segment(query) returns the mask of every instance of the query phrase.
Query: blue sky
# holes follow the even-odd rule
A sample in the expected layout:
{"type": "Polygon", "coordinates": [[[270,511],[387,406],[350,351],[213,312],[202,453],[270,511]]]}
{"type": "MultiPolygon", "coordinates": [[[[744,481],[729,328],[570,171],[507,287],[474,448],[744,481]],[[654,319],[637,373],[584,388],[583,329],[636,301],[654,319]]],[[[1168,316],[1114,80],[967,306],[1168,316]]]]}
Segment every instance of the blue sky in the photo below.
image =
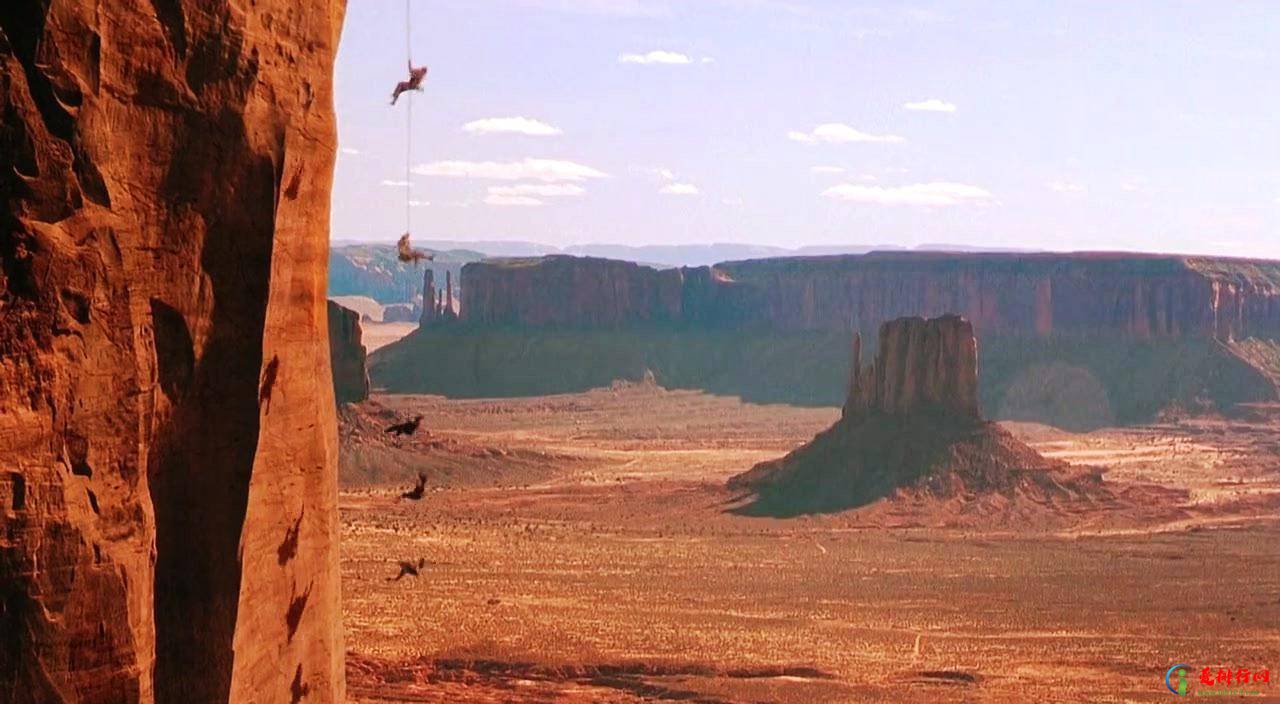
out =
{"type": "MultiPolygon", "coordinates": [[[[962,243],[1006,247],[1196,252],[1280,258],[1280,2],[1174,1],[869,3],[788,0],[409,0],[414,60],[431,66],[424,92],[412,95],[412,230],[416,239],[522,239],[557,245],[590,243],[661,244],[728,242],[780,245],[962,243]]],[[[409,104],[388,105],[390,90],[405,74],[405,3],[401,0],[350,0],[335,77],[340,149],[333,198],[333,238],[393,241],[405,229],[405,143],[409,104]]]]}

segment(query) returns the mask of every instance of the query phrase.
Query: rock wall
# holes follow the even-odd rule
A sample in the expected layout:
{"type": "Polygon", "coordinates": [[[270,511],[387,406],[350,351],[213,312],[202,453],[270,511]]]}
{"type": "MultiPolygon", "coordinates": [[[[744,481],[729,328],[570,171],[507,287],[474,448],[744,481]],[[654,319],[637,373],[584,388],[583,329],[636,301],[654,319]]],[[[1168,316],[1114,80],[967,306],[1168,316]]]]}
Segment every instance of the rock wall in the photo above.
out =
{"type": "Polygon", "coordinates": [[[301,6],[281,0],[169,0],[151,3],[102,3],[85,0],[6,0],[0,7],[0,469],[0,698],[6,702],[341,702],[344,696],[337,543],[335,418],[326,347],[325,268],[335,131],[330,77],[344,9],[343,0],[313,0],[301,6]]]}
{"type": "Polygon", "coordinates": [[[359,314],[331,301],[327,303],[330,359],[335,399],[338,404],[359,402],[368,398],[370,387],[366,361],[366,350],[362,340],[362,331],[359,314]]]}
{"type": "Polygon", "coordinates": [[[658,270],[623,261],[554,255],[543,258],[491,260],[468,264],[462,270],[460,314],[463,320],[473,324],[587,327],[615,327],[638,323],[677,322],[681,317],[684,281],[681,269],[658,270]]]}
{"type": "Polygon", "coordinates": [[[911,317],[885,322],[880,329],[877,355],[873,364],[865,367],[861,363],[861,337],[854,335],[849,395],[844,406],[844,416],[863,415],[874,412],[892,415],[914,413],[926,410],[941,411],[957,417],[978,418],[978,389],[977,344],[972,324],[958,316],[948,315],[933,319],[911,317]]]}
{"type": "Polygon", "coordinates": [[[471,264],[463,268],[461,320],[484,325],[594,327],[669,322],[701,326],[762,327],[777,330],[873,330],[883,320],[904,316],[964,315],[980,333],[1034,337],[1119,335],[1131,339],[1280,337],[1280,262],[1115,254],[988,254],[895,252],[823,257],[801,257],[732,262],[709,267],[663,270],[607,260],[562,257],[471,264]]]}

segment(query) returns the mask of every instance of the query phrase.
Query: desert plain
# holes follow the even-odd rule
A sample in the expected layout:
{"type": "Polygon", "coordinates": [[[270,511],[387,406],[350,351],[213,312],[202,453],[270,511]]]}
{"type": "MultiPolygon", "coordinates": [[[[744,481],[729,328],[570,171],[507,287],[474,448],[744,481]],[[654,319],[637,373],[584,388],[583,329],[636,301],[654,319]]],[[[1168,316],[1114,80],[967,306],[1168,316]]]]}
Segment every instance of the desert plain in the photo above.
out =
{"type": "MultiPolygon", "coordinates": [[[[993,501],[892,499],[849,511],[782,519],[744,515],[742,497],[723,487],[727,478],[801,445],[838,418],[839,409],[749,404],[733,398],[634,382],[582,393],[514,399],[448,400],[436,396],[380,395],[340,411],[342,576],[349,696],[355,702],[1151,702],[1170,701],[1163,675],[1172,664],[1271,670],[1280,679],[1280,522],[1280,409],[1264,405],[1239,408],[1228,417],[1171,418],[1146,426],[1072,433],[1028,422],[1004,426],[1046,455],[1097,468],[1124,501],[1062,506],[993,501]],[[417,414],[425,417],[418,435],[391,440],[381,428],[417,414]],[[427,560],[420,577],[395,580],[398,560],[427,560]],[[428,490],[420,502],[400,498],[423,471],[428,490]]],[[[1253,701],[1280,701],[1280,685],[1264,685],[1253,701]]]]}

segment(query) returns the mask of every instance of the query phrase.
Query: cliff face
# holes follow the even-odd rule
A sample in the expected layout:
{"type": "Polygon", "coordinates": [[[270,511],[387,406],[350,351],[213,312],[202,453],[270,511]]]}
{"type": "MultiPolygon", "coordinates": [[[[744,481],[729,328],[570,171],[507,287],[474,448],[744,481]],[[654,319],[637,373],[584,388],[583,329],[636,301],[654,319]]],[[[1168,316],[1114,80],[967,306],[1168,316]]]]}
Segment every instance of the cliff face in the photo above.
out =
{"type": "Polygon", "coordinates": [[[861,363],[861,337],[854,335],[850,388],[843,414],[846,418],[876,413],[889,414],[909,414],[927,410],[941,411],[956,417],[978,418],[977,345],[972,325],[959,316],[950,315],[931,320],[915,317],[884,323],[880,328],[878,353],[872,366],[863,367],[861,363]]]}
{"type": "Polygon", "coordinates": [[[204,0],[106,4],[80,0],[8,0],[0,5],[0,382],[0,510],[0,699],[9,702],[336,702],[344,699],[337,549],[335,417],[327,369],[324,273],[335,134],[330,75],[343,12],[342,0],[318,0],[302,8],[282,0],[247,3],[204,0]]]}
{"type": "Polygon", "coordinates": [[[950,312],[969,318],[980,333],[1034,336],[1077,335],[1118,335],[1138,340],[1183,337],[1235,339],[1251,336],[1280,337],[1280,262],[1111,254],[1010,254],[876,253],[870,255],[732,263],[717,266],[736,281],[773,292],[759,317],[778,329],[820,329],[843,325],[866,329],[883,319],[906,315],[932,316],[950,312]]]}
{"type": "Polygon", "coordinates": [[[586,327],[616,327],[630,324],[658,322],[678,322],[681,318],[684,279],[681,270],[658,270],[623,261],[555,255],[538,259],[509,259],[472,263],[463,267],[461,286],[461,315],[463,320],[475,324],[586,327]]]}
{"type": "Polygon", "coordinates": [[[369,381],[366,362],[366,350],[362,340],[362,332],[359,314],[330,301],[327,303],[330,359],[335,399],[338,404],[359,402],[369,398],[369,381]]]}
{"type": "Polygon", "coordinates": [[[662,321],[715,326],[758,326],[781,331],[872,329],[883,320],[904,316],[955,313],[970,319],[980,333],[1039,337],[1117,335],[1130,339],[1280,337],[1280,262],[1131,255],[975,254],[913,252],[728,262],[711,267],[663,271],[613,261],[554,257],[502,265],[481,262],[464,267],[462,319],[482,324],[584,327],[662,321]]]}

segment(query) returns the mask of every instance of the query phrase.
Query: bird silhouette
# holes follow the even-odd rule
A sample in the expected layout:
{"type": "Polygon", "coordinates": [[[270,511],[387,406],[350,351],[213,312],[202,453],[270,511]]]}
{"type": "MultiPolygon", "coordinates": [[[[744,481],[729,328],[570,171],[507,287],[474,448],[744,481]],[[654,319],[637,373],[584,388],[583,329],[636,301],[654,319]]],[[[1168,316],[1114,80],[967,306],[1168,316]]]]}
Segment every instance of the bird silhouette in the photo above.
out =
{"type": "Polygon", "coordinates": [[[385,432],[399,436],[413,435],[417,430],[423,418],[423,415],[418,415],[412,420],[392,425],[386,428],[385,432]]]}
{"type": "Polygon", "coordinates": [[[425,491],[427,480],[427,476],[424,472],[419,472],[417,482],[413,489],[406,491],[401,494],[401,498],[417,501],[422,499],[425,491]]]}
{"type": "Polygon", "coordinates": [[[416,563],[409,561],[402,560],[398,562],[399,572],[396,577],[388,577],[386,581],[398,581],[406,576],[418,577],[421,570],[425,567],[426,563],[425,558],[419,558],[416,563]]]}

